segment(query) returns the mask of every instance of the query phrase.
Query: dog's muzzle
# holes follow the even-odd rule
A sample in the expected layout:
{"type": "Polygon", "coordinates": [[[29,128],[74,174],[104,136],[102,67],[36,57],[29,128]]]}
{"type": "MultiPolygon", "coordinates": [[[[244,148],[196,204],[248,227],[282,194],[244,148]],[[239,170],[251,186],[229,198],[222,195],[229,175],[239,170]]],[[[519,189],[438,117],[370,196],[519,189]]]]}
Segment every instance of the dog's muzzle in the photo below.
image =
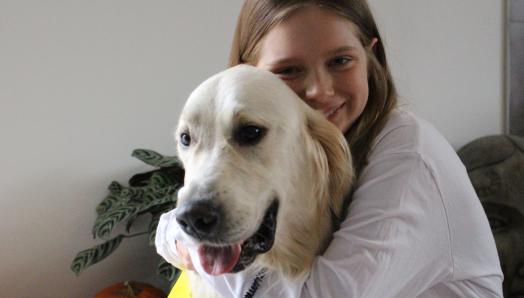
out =
{"type": "Polygon", "coordinates": [[[176,219],[182,229],[189,235],[199,240],[208,240],[214,237],[220,228],[223,216],[222,208],[212,200],[202,200],[200,201],[194,202],[181,206],[181,208],[176,211],[176,219]]]}
{"type": "MultiPolygon", "coordinates": [[[[241,243],[213,245],[201,244],[198,248],[198,253],[202,267],[208,274],[215,275],[219,275],[224,273],[237,272],[241,271],[253,263],[257,255],[265,253],[271,249],[274,242],[276,229],[278,209],[279,205],[276,198],[267,209],[264,216],[263,220],[258,229],[252,236],[241,243]]],[[[205,200],[182,206],[176,213],[176,219],[183,231],[189,235],[201,241],[220,243],[220,232],[224,217],[222,208],[211,200],[205,200]]]]}

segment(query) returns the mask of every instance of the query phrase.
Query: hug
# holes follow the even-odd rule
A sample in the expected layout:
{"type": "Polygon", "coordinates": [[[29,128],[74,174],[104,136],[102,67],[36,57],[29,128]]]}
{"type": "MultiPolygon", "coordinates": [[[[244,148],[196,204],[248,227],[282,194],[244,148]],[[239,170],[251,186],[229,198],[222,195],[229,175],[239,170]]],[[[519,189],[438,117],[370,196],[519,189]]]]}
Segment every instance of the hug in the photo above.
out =
{"type": "Polygon", "coordinates": [[[239,15],[230,57],[230,68],[209,78],[192,92],[183,110],[174,136],[178,155],[185,168],[184,185],[178,193],[177,209],[163,215],[157,228],[156,243],[158,254],[189,273],[193,297],[502,297],[502,273],[493,236],[486,216],[464,166],[451,146],[431,124],[398,107],[395,85],[387,63],[383,42],[367,2],[362,0],[246,0],[239,15]]]}

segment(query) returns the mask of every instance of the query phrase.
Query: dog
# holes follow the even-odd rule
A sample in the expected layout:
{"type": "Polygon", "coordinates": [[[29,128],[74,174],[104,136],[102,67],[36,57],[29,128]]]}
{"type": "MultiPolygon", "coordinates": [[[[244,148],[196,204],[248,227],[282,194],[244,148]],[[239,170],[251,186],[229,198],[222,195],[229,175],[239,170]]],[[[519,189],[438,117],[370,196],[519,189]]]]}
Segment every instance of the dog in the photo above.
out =
{"type": "MultiPolygon", "coordinates": [[[[309,107],[280,79],[270,72],[246,65],[239,65],[214,75],[199,86],[191,93],[182,111],[175,134],[177,153],[185,168],[184,186],[179,190],[177,207],[174,211],[176,223],[183,232],[180,241],[195,249],[199,260],[192,259],[208,274],[215,275],[240,272],[250,266],[277,272],[288,278],[294,278],[308,273],[315,257],[325,250],[338,223],[344,216],[344,202],[354,178],[350,151],[343,135],[322,113],[309,107]]],[[[193,275],[191,279],[193,293],[201,292],[202,286],[193,275]]]]}

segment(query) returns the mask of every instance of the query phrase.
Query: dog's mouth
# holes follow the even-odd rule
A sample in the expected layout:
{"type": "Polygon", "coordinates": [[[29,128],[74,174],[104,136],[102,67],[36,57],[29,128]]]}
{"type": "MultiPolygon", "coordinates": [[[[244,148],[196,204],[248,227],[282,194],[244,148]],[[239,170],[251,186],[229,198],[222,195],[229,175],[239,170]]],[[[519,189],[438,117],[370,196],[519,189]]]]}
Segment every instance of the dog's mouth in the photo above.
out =
{"type": "Polygon", "coordinates": [[[277,200],[275,199],[266,211],[262,222],[258,230],[249,238],[243,242],[225,246],[219,246],[201,245],[198,249],[199,258],[203,269],[207,273],[211,275],[218,275],[226,273],[235,273],[243,270],[253,262],[258,254],[266,253],[272,248],[274,241],[276,229],[278,209],[279,205],[277,200]]]}

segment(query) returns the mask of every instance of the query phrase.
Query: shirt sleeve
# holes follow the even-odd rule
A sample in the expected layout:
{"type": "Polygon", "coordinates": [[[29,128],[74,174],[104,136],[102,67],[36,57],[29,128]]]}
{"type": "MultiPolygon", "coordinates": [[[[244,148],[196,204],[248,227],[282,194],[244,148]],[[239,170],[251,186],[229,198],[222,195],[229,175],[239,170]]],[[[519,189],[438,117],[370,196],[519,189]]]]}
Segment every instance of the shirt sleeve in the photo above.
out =
{"type": "Polygon", "coordinates": [[[423,291],[452,274],[452,262],[448,224],[445,209],[440,192],[432,171],[417,153],[398,153],[380,158],[369,164],[359,180],[349,211],[348,216],[334,237],[325,253],[317,258],[310,276],[302,286],[299,297],[416,297],[423,291]]]}
{"type": "Polygon", "coordinates": [[[177,251],[176,246],[176,240],[181,238],[181,230],[176,222],[175,215],[175,209],[172,210],[161,215],[157,226],[155,238],[155,246],[158,254],[164,258],[168,262],[174,266],[181,269],[185,269],[182,261],[177,251]]]}

